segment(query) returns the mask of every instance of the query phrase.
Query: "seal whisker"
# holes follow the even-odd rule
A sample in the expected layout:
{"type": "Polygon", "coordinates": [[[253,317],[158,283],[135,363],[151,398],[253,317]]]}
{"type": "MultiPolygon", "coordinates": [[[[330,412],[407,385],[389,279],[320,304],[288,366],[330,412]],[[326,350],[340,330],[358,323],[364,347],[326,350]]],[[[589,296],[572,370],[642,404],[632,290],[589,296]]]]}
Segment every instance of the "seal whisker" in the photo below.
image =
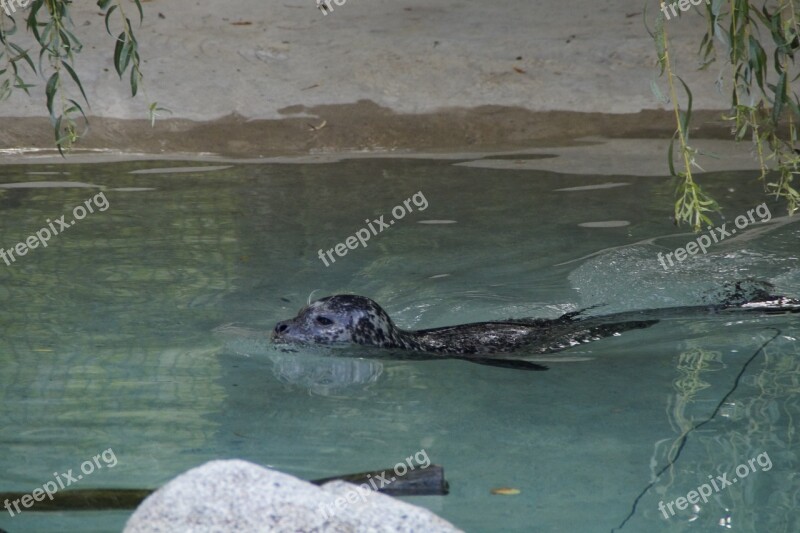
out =
{"type": "Polygon", "coordinates": [[[312,290],[308,297],[307,301],[307,305],[310,305],[311,303],[311,299],[313,296],[313,294],[322,289],[315,289],[313,290],[312,290]]]}

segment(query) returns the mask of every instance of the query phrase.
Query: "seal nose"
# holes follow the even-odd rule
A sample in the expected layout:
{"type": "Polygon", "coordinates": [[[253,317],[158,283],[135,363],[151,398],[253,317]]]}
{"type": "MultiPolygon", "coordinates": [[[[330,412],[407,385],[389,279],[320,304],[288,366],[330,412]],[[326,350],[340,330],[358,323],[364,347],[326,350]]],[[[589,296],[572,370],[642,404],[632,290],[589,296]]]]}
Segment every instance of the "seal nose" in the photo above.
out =
{"type": "Polygon", "coordinates": [[[285,322],[281,322],[277,323],[274,330],[274,334],[275,336],[279,336],[287,331],[289,328],[288,324],[285,322]]]}

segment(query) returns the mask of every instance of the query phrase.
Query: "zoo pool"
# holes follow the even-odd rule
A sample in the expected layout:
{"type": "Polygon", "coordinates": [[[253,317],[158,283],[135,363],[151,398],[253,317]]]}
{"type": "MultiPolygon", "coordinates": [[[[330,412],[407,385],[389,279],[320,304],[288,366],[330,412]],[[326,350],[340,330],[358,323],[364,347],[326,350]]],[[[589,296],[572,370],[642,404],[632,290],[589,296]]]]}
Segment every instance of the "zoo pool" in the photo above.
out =
{"type": "MultiPolygon", "coordinates": [[[[362,158],[315,164],[265,164],[144,161],[97,164],[0,166],[0,248],[13,251],[13,260],[0,260],[0,399],[0,492],[28,492],[100,456],[73,488],[155,488],[185,470],[215,458],[241,458],[308,479],[389,467],[422,450],[446,471],[450,495],[408,498],[469,532],[520,531],[709,531],[723,525],[742,531],[800,531],[800,446],[795,428],[800,415],[800,326],[797,316],[677,318],[555,354],[547,372],[526,372],[457,361],[392,361],[274,350],[266,337],[276,322],[292,317],[309,299],[337,293],[361,294],[379,302],[402,328],[423,328],[513,317],[552,317],[592,305],[597,313],[704,303],[728,283],[751,278],[772,283],[775,292],[800,298],[800,216],[786,218],[784,208],[766,198],[751,172],[704,174],[703,183],[723,203],[729,231],[739,215],[753,214],[741,230],[669,266],[658,259],[699,238],[670,223],[673,187],[667,178],[595,176],[465,165],[450,159],[362,158]]],[[[35,506],[15,516],[0,508],[0,527],[10,532],[120,531],[130,512],[91,511],[35,512],[35,506]]]]}

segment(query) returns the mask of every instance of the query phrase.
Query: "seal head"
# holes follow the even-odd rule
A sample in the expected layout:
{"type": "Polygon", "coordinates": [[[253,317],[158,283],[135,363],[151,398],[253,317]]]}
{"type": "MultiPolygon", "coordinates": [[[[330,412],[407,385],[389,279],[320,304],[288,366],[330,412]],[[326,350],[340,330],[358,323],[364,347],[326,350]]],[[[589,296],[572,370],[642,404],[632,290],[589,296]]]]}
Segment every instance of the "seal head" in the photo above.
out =
{"type": "Polygon", "coordinates": [[[273,340],[277,342],[295,342],[320,344],[351,343],[389,348],[399,348],[412,349],[417,348],[404,333],[398,329],[385,311],[371,299],[355,295],[334,295],[317,300],[300,310],[295,318],[277,323],[273,333],[273,340]]]}

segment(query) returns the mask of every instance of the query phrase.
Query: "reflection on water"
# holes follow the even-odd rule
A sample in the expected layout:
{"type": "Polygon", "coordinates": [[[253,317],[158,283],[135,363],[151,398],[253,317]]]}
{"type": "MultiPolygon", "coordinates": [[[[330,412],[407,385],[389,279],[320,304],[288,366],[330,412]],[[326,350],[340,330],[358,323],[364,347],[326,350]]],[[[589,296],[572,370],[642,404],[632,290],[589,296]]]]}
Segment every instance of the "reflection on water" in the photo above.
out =
{"type": "MultiPolygon", "coordinates": [[[[6,166],[0,172],[0,247],[8,248],[101,190],[111,205],[10,266],[0,263],[0,448],[0,491],[29,491],[100,450],[114,448],[119,465],[93,475],[82,487],[151,488],[210,458],[240,457],[310,479],[386,467],[423,448],[445,469],[452,488],[450,496],[413,499],[468,531],[610,531],[636,509],[622,531],[710,529],[722,521],[741,531],[798,531],[798,448],[794,427],[800,416],[797,317],[676,317],[651,327],[569,350],[548,372],[519,372],[449,360],[419,361],[369,357],[357,350],[323,353],[305,347],[286,352],[271,345],[266,333],[313,298],[339,293],[363,294],[379,302],[402,328],[416,329],[514,317],[550,317],[599,303],[598,313],[698,303],[725,283],[751,277],[772,283],[778,292],[800,297],[797,219],[781,219],[781,206],[770,204],[773,219],[665,272],[656,255],[688,242],[669,222],[672,190],[668,180],[629,177],[611,187],[603,179],[525,170],[457,166],[447,161],[366,159],[318,165],[205,165],[192,162],[6,166]],[[318,260],[318,249],[344,238],[419,190],[430,203],[423,221],[395,225],[327,268],[318,260]],[[775,466],[749,476],[699,505],[664,519],[658,502],[673,500],[765,451],[775,466]],[[506,498],[490,495],[494,487],[515,487],[521,494],[506,498]]],[[[0,514],[0,527],[10,531],[119,531],[125,513],[24,513],[14,518],[0,514]]],[[[761,203],[762,193],[746,174],[705,176],[704,183],[736,216],[761,203]]]]}
{"type": "Polygon", "coordinates": [[[268,357],[274,363],[273,372],[278,379],[282,381],[307,388],[310,392],[326,396],[331,396],[353,386],[361,386],[375,383],[381,374],[383,369],[379,362],[354,359],[338,359],[330,357],[306,358],[301,358],[291,355],[277,355],[273,354],[268,357]]]}
{"type": "Polygon", "coordinates": [[[782,336],[776,328],[753,337],[746,333],[729,339],[740,345],[740,349],[711,350],[700,346],[708,344],[697,340],[688,341],[689,348],[679,354],[672,385],[675,392],[668,396],[665,408],[673,436],[656,441],[650,464],[650,482],[643,485],[642,499],[638,503],[639,515],[624,525],[633,530],[645,528],[648,520],[669,519],[670,531],[709,530],[721,526],[751,531],[793,531],[800,527],[796,511],[800,487],[795,481],[794,467],[800,460],[798,447],[794,442],[794,419],[800,408],[800,354],[794,338],[782,336]],[[666,505],[699,489],[707,496],[678,507],[666,505]],[[737,373],[726,372],[729,367],[737,373]]]}
{"type": "Polygon", "coordinates": [[[305,348],[301,354],[297,348],[272,345],[268,335],[262,331],[228,325],[224,325],[213,330],[224,341],[226,350],[245,356],[266,356],[273,364],[272,371],[275,377],[282,382],[305,388],[311,393],[326,396],[340,395],[349,389],[359,390],[365,386],[376,383],[383,370],[383,365],[378,361],[347,357],[335,357],[326,350],[319,350],[319,354],[312,353],[312,348],[305,348]]]}

